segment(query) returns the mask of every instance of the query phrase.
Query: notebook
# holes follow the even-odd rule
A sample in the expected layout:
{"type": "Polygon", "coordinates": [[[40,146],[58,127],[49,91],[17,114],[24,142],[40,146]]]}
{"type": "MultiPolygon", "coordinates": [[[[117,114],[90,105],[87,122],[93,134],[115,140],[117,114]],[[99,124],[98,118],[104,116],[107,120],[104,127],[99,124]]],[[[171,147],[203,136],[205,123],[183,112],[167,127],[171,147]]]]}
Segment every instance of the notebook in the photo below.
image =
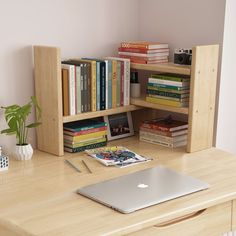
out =
{"type": "Polygon", "coordinates": [[[156,167],[143,170],[98,183],[83,187],[77,190],[78,193],[114,209],[122,213],[129,213],[157,204],[173,199],[192,193],[209,188],[208,184],[200,180],[194,178],[190,176],[179,173],[163,166],[156,167]]]}

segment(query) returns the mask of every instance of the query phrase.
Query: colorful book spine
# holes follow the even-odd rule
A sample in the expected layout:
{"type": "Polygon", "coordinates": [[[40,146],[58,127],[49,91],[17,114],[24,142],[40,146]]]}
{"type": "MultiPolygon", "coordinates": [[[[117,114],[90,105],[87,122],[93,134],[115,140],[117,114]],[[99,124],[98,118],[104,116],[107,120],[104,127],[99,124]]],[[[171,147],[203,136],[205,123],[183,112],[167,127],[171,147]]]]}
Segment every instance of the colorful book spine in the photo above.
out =
{"type": "Polygon", "coordinates": [[[100,110],[105,110],[106,108],[106,66],[104,61],[100,63],[100,110]]]}
{"type": "Polygon", "coordinates": [[[68,152],[74,153],[77,152],[81,152],[88,149],[98,148],[104,146],[106,146],[107,142],[105,142],[107,141],[103,142],[92,144],[85,146],[76,148],[72,148],[64,147],[64,150],[68,152]]]}
{"type": "Polygon", "coordinates": [[[157,144],[165,147],[174,148],[184,146],[187,144],[187,140],[182,141],[175,143],[171,143],[158,140],[148,138],[144,137],[140,137],[140,139],[138,140],[154,144],[157,144]]]}
{"type": "Polygon", "coordinates": [[[116,60],[112,60],[112,108],[116,108],[116,96],[117,98],[116,93],[116,87],[117,81],[116,83],[117,75],[117,62],[116,60]]]}
{"type": "Polygon", "coordinates": [[[104,60],[105,64],[105,109],[108,109],[108,60],[104,60]]]}
{"type": "Polygon", "coordinates": [[[164,136],[149,132],[143,131],[140,130],[139,135],[140,133],[140,137],[148,138],[149,139],[161,141],[166,142],[173,143],[181,141],[187,140],[187,135],[184,135],[173,137],[164,136]]]}
{"type": "Polygon", "coordinates": [[[148,86],[151,86],[157,88],[163,88],[171,90],[178,90],[176,91],[181,90],[189,90],[189,86],[184,86],[182,87],[178,86],[174,86],[162,84],[152,83],[148,83],[148,86]]]}
{"type": "Polygon", "coordinates": [[[189,93],[189,86],[187,89],[181,90],[175,90],[166,88],[162,88],[153,86],[149,86],[148,84],[147,88],[148,90],[165,92],[180,94],[184,94],[189,93]]]}
{"type": "Polygon", "coordinates": [[[70,128],[72,127],[67,127],[65,123],[64,127],[64,130],[66,130],[74,132],[78,132],[91,129],[98,128],[105,126],[107,126],[107,123],[105,122],[100,122],[100,123],[88,125],[84,125],[83,127],[76,127],[70,128]]]}
{"type": "Polygon", "coordinates": [[[120,87],[121,81],[121,62],[119,61],[117,61],[117,65],[116,76],[116,107],[119,107],[120,105],[120,95],[121,85],[120,87]]]}
{"type": "Polygon", "coordinates": [[[84,69],[83,84],[83,89],[84,97],[83,95],[84,102],[83,107],[84,105],[84,112],[87,112],[88,110],[87,103],[88,105],[88,97],[87,95],[88,89],[87,85],[88,87],[87,74],[88,76],[87,65],[88,64],[84,63],[84,69]]]}
{"type": "Polygon", "coordinates": [[[81,111],[82,113],[85,112],[84,103],[84,76],[85,72],[83,71],[85,71],[84,64],[81,64],[81,74],[80,81],[81,97],[81,111]]]}
{"type": "Polygon", "coordinates": [[[161,96],[166,97],[176,98],[180,99],[187,98],[189,97],[189,93],[181,93],[183,94],[178,93],[163,91],[162,91],[151,89],[150,90],[148,86],[147,93],[148,94],[152,94],[161,96]]]}
{"type": "Polygon", "coordinates": [[[100,89],[100,70],[101,66],[99,61],[97,61],[96,64],[96,76],[97,74],[96,79],[96,110],[99,111],[100,111],[100,95],[101,97],[100,92],[101,92],[100,89]]]}
{"type": "Polygon", "coordinates": [[[67,69],[62,69],[62,87],[63,103],[63,116],[69,116],[69,80],[68,76],[69,78],[69,73],[67,69]]]}
{"type": "Polygon", "coordinates": [[[81,113],[81,68],[80,66],[76,66],[76,114],[81,113]]]}
{"type": "Polygon", "coordinates": [[[95,138],[106,135],[108,133],[106,132],[108,131],[105,130],[101,131],[93,133],[86,134],[77,136],[64,135],[64,140],[73,141],[73,142],[77,142],[89,139],[95,138]]]}
{"type": "Polygon", "coordinates": [[[154,103],[162,105],[164,105],[176,107],[186,107],[188,106],[188,102],[184,102],[174,101],[166,99],[156,98],[147,96],[146,99],[147,102],[154,103]]]}
{"type": "Polygon", "coordinates": [[[112,107],[112,61],[110,60],[108,60],[108,109],[111,109],[112,107]]]}
{"type": "Polygon", "coordinates": [[[91,61],[91,111],[95,111],[97,110],[96,107],[96,97],[97,99],[96,92],[96,72],[97,74],[96,69],[96,61],[91,61]]]}
{"type": "Polygon", "coordinates": [[[190,84],[189,80],[188,82],[182,82],[169,80],[165,80],[156,78],[148,78],[148,83],[152,83],[160,85],[167,85],[172,86],[185,87],[190,85],[190,84]]]}
{"type": "Polygon", "coordinates": [[[129,48],[119,47],[118,50],[120,52],[125,52],[140,53],[151,54],[155,53],[164,52],[169,52],[169,48],[157,49],[149,49],[151,50],[146,49],[134,48],[129,48]]]}
{"type": "Polygon", "coordinates": [[[78,132],[74,132],[65,130],[64,129],[63,134],[73,136],[77,136],[86,134],[93,133],[101,131],[107,130],[107,126],[101,126],[103,127],[96,128],[85,130],[80,131],[78,132]]]}
{"type": "Polygon", "coordinates": [[[143,131],[156,134],[159,135],[171,137],[175,137],[181,135],[187,134],[188,130],[186,129],[176,131],[172,132],[168,131],[163,131],[155,129],[149,128],[140,127],[140,131],[143,131]]]}
{"type": "Polygon", "coordinates": [[[100,138],[99,138],[89,141],[82,142],[76,143],[70,143],[64,142],[64,147],[75,148],[81,147],[93,144],[102,143],[100,142],[105,142],[106,140],[106,138],[104,137],[100,138]]]}
{"type": "Polygon", "coordinates": [[[162,52],[149,54],[143,53],[139,53],[123,52],[118,52],[119,55],[122,56],[130,58],[145,60],[151,59],[155,60],[152,58],[161,59],[165,59],[169,56],[169,52],[162,52]]]}
{"type": "Polygon", "coordinates": [[[74,115],[76,114],[75,99],[75,67],[74,65],[66,64],[62,64],[61,67],[63,69],[67,69],[69,73],[69,107],[70,115],[74,115]]]}
{"type": "Polygon", "coordinates": [[[124,79],[125,74],[125,70],[124,72],[125,66],[125,62],[123,61],[121,61],[121,69],[120,84],[120,105],[123,106],[124,106],[124,83],[125,77],[124,79]]]}
{"type": "Polygon", "coordinates": [[[151,77],[154,78],[160,79],[163,80],[167,80],[181,82],[187,82],[191,79],[188,77],[176,76],[172,75],[174,76],[170,75],[172,76],[166,75],[152,74],[151,77]]]}
{"type": "Polygon", "coordinates": [[[164,43],[154,42],[122,42],[121,45],[122,48],[131,48],[148,49],[154,49],[167,48],[169,47],[168,44],[164,43]]]}

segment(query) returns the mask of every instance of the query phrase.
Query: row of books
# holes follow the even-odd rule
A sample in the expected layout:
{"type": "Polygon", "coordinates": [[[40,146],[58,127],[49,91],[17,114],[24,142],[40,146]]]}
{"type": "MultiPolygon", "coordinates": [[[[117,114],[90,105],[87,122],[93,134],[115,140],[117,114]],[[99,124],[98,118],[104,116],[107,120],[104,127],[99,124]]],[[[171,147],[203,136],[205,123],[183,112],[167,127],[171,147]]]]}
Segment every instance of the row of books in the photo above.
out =
{"type": "Polygon", "coordinates": [[[188,123],[186,122],[173,119],[170,115],[167,117],[143,122],[140,127],[139,137],[140,141],[144,141],[150,143],[157,144],[163,146],[172,148],[184,146],[187,144],[188,123]]]}
{"type": "Polygon", "coordinates": [[[62,82],[63,104],[63,114],[64,116],[77,114],[92,111],[96,111],[109,109],[131,104],[130,103],[130,60],[121,58],[109,57],[103,59],[90,58],[67,60],[62,62],[62,82]]]}
{"type": "Polygon", "coordinates": [[[189,77],[182,75],[157,74],[153,74],[148,80],[146,95],[146,101],[163,105],[165,105],[177,107],[187,107],[189,102],[189,97],[190,79],[189,77]]]}
{"type": "Polygon", "coordinates": [[[107,123],[102,121],[92,119],[88,119],[88,120],[77,121],[64,124],[63,134],[64,138],[64,149],[65,151],[74,153],[75,152],[80,152],[85,150],[90,149],[101,147],[106,145],[107,143],[107,123]]]}
{"type": "Polygon", "coordinates": [[[118,50],[119,57],[124,58],[129,58],[131,62],[143,64],[164,63],[168,62],[169,52],[169,48],[168,44],[164,43],[154,42],[122,42],[118,50]]]}

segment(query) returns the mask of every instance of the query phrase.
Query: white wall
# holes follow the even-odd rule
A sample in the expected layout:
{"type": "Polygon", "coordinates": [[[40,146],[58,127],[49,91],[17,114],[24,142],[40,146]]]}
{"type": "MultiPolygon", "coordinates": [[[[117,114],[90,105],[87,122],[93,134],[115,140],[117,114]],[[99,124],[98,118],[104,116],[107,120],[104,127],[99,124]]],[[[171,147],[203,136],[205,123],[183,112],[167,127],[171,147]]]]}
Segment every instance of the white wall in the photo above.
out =
{"type": "Polygon", "coordinates": [[[217,147],[224,149],[236,154],[236,100],[234,96],[236,92],[236,66],[235,61],[236,49],[235,45],[236,39],[236,0],[227,0],[226,3],[225,26],[224,28],[223,51],[222,56],[221,79],[220,87],[219,106],[218,122],[216,143],[217,147]]]}
{"type": "MultiPolygon", "coordinates": [[[[140,0],[140,15],[139,19],[140,31],[139,35],[141,40],[148,40],[164,42],[168,42],[170,46],[171,60],[173,57],[173,50],[176,48],[183,48],[192,47],[196,45],[220,44],[220,54],[218,72],[219,70],[218,83],[218,90],[219,88],[221,57],[221,53],[223,41],[225,6],[225,0],[180,0],[176,1],[170,0],[140,0]]],[[[216,103],[216,110],[215,127],[216,129],[218,106],[218,91],[217,92],[216,103]]]]}
{"type": "Polygon", "coordinates": [[[168,42],[173,53],[173,49],[181,47],[191,47],[195,45],[208,44],[222,44],[223,36],[224,18],[225,0],[180,0],[176,1],[170,0],[140,0],[140,16],[139,20],[140,28],[140,38],[144,40],[154,40],[164,42],[168,42]]]}
{"type": "MultiPolygon", "coordinates": [[[[12,0],[1,1],[0,8],[0,78],[0,106],[6,106],[15,103],[24,104],[29,100],[30,96],[34,94],[33,71],[32,46],[37,44],[46,45],[54,45],[62,48],[62,58],[77,56],[103,56],[113,54],[116,50],[118,43],[123,40],[135,40],[138,36],[138,5],[136,0],[76,0],[22,0],[20,1],[12,0]]],[[[0,144],[6,150],[10,151],[15,142],[15,138],[11,136],[0,135],[0,144]]],[[[0,115],[0,130],[6,127],[2,112],[0,115]]],[[[29,141],[34,144],[34,133],[31,131],[29,141]]]]}

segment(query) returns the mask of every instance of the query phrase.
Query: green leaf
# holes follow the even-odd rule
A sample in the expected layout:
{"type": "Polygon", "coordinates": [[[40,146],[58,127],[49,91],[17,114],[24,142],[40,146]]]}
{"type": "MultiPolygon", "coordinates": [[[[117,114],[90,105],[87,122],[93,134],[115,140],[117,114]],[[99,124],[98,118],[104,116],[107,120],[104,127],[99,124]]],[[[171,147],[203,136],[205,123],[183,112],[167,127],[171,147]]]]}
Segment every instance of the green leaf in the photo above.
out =
{"type": "Polygon", "coordinates": [[[2,134],[6,134],[11,135],[16,133],[16,132],[10,129],[4,129],[6,130],[2,130],[1,133],[2,134]]]}
{"type": "Polygon", "coordinates": [[[37,127],[42,123],[40,122],[34,122],[36,123],[32,123],[26,126],[28,128],[33,128],[37,127]]]}

